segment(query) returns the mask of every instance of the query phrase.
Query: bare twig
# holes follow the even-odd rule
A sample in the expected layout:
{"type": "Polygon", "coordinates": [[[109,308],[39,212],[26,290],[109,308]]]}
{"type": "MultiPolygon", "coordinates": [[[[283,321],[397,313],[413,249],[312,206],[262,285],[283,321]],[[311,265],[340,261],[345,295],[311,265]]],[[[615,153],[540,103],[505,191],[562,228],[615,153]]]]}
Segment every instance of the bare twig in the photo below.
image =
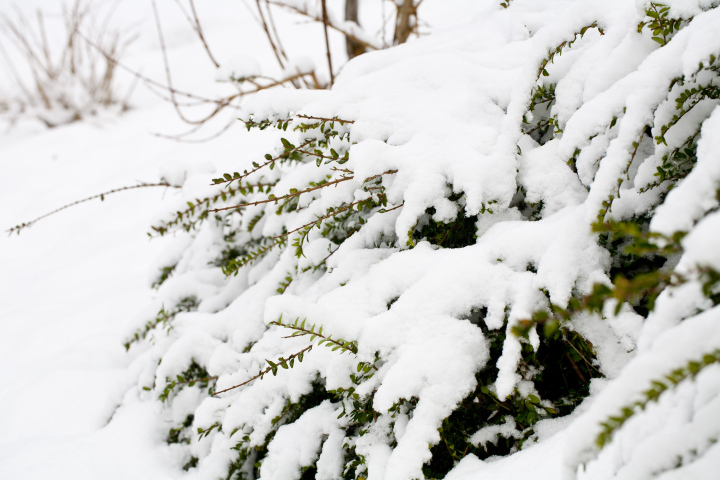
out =
{"type": "Polygon", "coordinates": [[[221,67],[212,54],[210,49],[205,39],[201,24],[194,5],[194,0],[189,0],[189,3],[192,16],[189,15],[184,8],[180,0],[175,0],[179,8],[188,21],[200,40],[209,58],[216,68],[221,67]]]}
{"type": "Polygon", "coordinates": [[[593,369],[601,375],[604,375],[597,368],[590,363],[587,359],[573,344],[570,340],[565,337],[564,339],[583,360],[588,367],[593,369]]]}
{"type": "Polygon", "coordinates": [[[300,114],[299,113],[298,117],[308,119],[324,121],[329,122],[335,122],[335,121],[341,124],[348,123],[353,125],[354,121],[340,119],[336,117],[330,118],[319,117],[315,116],[311,116],[300,114]]]}
{"type": "Polygon", "coordinates": [[[278,51],[283,58],[288,62],[288,57],[283,45],[279,34],[275,25],[274,18],[272,13],[272,9],[268,6],[266,1],[266,8],[268,23],[276,44],[278,51]]]}
{"type": "Polygon", "coordinates": [[[577,365],[570,355],[566,351],[566,356],[570,362],[573,369],[583,384],[587,383],[586,379],[577,365]]]}
{"type": "Polygon", "coordinates": [[[206,103],[217,103],[222,100],[214,100],[195,94],[183,91],[156,81],[126,66],[107,52],[105,52],[103,48],[91,40],[81,32],[78,30],[77,35],[91,46],[100,52],[109,62],[113,63],[116,67],[120,68],[141,81],[147,86],[151,86],[191,99],[206,103]]]}
{"type": "Polygon", "coordinates": [[[272,36],[263,12],[260,0],[256,0],[258,11],[260,16],[260,20],[274,54],[281,68],[285,68],[281,52],[276,45],[274,40],[272,36]]]}
{"type": "Polygon", "coordinates": [[[227,131],[234,125],[237,119],[231,118],[220,130],[209,136],[201,138],[189,139],[183,138],[198,131],[205,124],[200,124],[194,127],[189,132],[185,132],[177,135],[169,135],[158,133],[154,133],[155,136],[172,140],[182,143],[204,143],[219,137],[227,131]]]}
{"type": "Polygon", "coordinates": [[[167,182],[151,183],[143,183],[136,185],[123,187],[111,190],[98,194],[70,203],[34,219],[11,228],[6,231],[11,234],[15,232],[19,233],[21,230],[29,227],[41,220],[47,217],[55,214],[63,210],[79,204],[99,198],[103,201],[105,196],[124,191],[141,188],[154,187],[180,188],[182,187],[174,185],[167,182]]]}
{"type": "Polygon", "coordinates": [[[370,180],[381,177],[383,175],[389,174],[393,174],[397,173],[397,170],[389,170],[379,174],[375,175],[367,178],[363,180],[363,184],[364,183],[370,180]]]}
{"type": "MultiPolygon", "coordinates": [[[[268,4],[275,5],[284,8],[311,19],[316,22],[323,23],[323,19],[322,17],[293,5],[289,5],[277,0],[266,0],[268,4]]],[[[370,44],[366,41],[359,38],[350,32],[335,24],[328,19],[327,27],[328,27],[338,32],[351,39],[357,43],[371,50],[378,50],[378,46],[370,44]]]]}
{"type": "Polygon", "coordinates": [[[395,210],[404,206],[404,202],[390,209],[388,209],[381,213],[387,213],[391,211],[395,210]]]}
{"type": "MultiPolygon", "coordinates": [[[[163,60],[166,75],[166,79],[171,102],[179,118],[188,123],[192,123],[194,122],[186,118],[176,100],[173,86],[168,57],[163,34],[160,18],[155,0],[151,0],[155,22],[163,60]]],[[[218,103],[215,111],[211,113],[208,119],[213,116],[223,108],[222,104],[218,103]]]]}
{"type": "Polygon", "coordinates": [[[330,79],[330,86],[334,85],[334,75],[331,56],[329,41],[328,30],[328,20],[326,4],[326,0],[321,0],[323,20],[324,32],[326,48],[327,57],[329,69],[330,79]]]}

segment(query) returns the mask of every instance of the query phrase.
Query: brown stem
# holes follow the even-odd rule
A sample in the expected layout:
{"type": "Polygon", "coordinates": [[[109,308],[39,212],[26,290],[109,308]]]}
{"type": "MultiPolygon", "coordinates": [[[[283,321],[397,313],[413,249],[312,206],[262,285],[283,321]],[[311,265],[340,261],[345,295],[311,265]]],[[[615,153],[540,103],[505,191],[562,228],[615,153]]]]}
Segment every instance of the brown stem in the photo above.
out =
{"type": "Polygon", "coordinates": [[[212,380],[217,380],[219,376],[213,376],[211,377],[206,377],[198,379],[193,380],[179,381],[174,381],[170,382],[176,385],[183,384],[187,384],[195,382],[195,383],[200,382],[208,382],[212,380]]]}
{"type": "Polygon", "coordinates": [[[176,3],[188,22],[199,38],[209,58],[216,68],[220,67],[219,63],[215,60],[205,39],[199,19],[194,4],[194,0],[189,0],[192,16],[187,13],[180,0],[175,0],[176,3]]]}
{"type": "MultiPolygon", "coordinates": [[[[267,16],[269,21],[269,25],[277,45],[278,50],[282,57],[287,61],[288,57],[285,50],[275,24],[273,15],[272,10],[267,4],[267,0],[265,0],[267,11],[267,16]]],[[[300,85],[294,81],[292,83],[295,88],[300,88],[300,85]]],[[[308,83],[303,77],[302,79],[307,88],[308,83]]]]}
{"type": "Polygon", "coordinates": [[[353,121],[340,119],[336,117],[330,118],[319,117],[315,116],[311,116],[300,114],[296,116],[300,117],[298,118],[303,118],[315,120],[319,120],[323,121],[330,122],[336,121],[342,124],[347,123],[352,124],[355,122],[353,121]]]}
{"type": "Polygon", "coordinates": [[[577,349],[569,339],[565,338],[564,340],[567,342],[584,361],[588,368],[591,368],[598,372],[601,376],[603,374],[602,373],[588,361],[586,357],[577,349]]]}
{"type": "Polygon", "coordinates": [[[395,210],[403,206],[404,206],[404,202],[390,209],[386,210],[382,213],[387,213],[391,211],[395,210]]]}
{"type": "Polygon", "coordinates": [[[404,0],[402,4],[398,6],[396,21],[396,26],[394,40],[395,46],[406,42],[413,29],[411,25],[413,16],[415,18],[417,14],[416,12],[417,6],[414,5],[414,0],[404,0]]]}
{"type": "Polygon", "coordinates": [[[324,159],[333,160],[338,160],[339,158],[325,156],[321,154],[316,153],[303,150],[297,149],[298,152],[303,153],[307,155],[313,156],[324,159]]]}
{"type": "Polygon", "coordinates": [[[330,88],[334,83],[334,75],[331,56],[329,41],[328,30],[328,19],[326,5],[326,0],[321,0],[323,19],[324,32],[326,48],[327,58],[329,67],[330,79],[330,88]]]}
{"type": "Polygon", "coordinates": [[[570,362],[573,369],[583,384],[587,383],[586,379],[577,365],[570,355],[567,351],[565,355],[570,362]]]}
{"type": "Polygon", "coordinates": [[[281,55],[272,37],[264,14],[262,10],[260,0],[256,0],[258,10],[263,28],[265,32],[274,54],[281,68],[285,68],[281,55]]]}
{"type": "Polygon", "coordinates": [[[397,173],[397,170],[389,170],[379,174],[375,175],[367,178],[363,180],[363,184],[364,183],[368,181],[382,176],[383,175],[389,174],[393,174],[397,173]]]}
{"type": "Polygon", "coordinates": [[[153,135],[160,138],[164,138],[182,143],[204,143],[219,137],[232,127],[236,122],[236,118],[231,118],[221,129],[207,137],[190,139],[184,138],[196,132],[204,125],[200,124],[192,128],[190,131],[181,133],[176,135],[170,135],[159,133],[153,133],[153,135]]]}
{"type": "MultiPolygon", "coordinates": [[[[323,18],[317,16],[307,11],[292,5],[289,5],[277,0],[267,0],[267,3],[291,10],[296,13],[307,17],[318,22],[323,22],[323,18]]],[[[340,27],[328,21],[327,27],[331,28],[370,50],[377,50],[378,48],[344,30],[340,27]]]]}
{"type": "Polygon", "coordinates": [[[547,126],[552,124],[550,124],[547,120],[544,124],[541,120],[533,129],[526,131],[523,131],[524,134],[528,135],[533,132],[539,129],[547,126]]]}
{"type": "MultiPolygon", "coordinates": [[[[345,0],[345,21],[355,22],[359,27],[358,11],[358,0],[345,0]]],[[[365,53],[365,47],[352,39],[346,36],[346,51],[349,59],[351,59],[364,53],[365,53]]]]}
{"type": "Polygon", "coordinates": [[[161,182],[159,183],[150,184],[144,183],[132,186],[127,186],[115,189],[98,194],[70,203],[25,223],[13,227],[7,231],[11,234],[15,231],[17,231],[19,235],[20,230],[26,228],[47,217],[57,213],[63,210],[84,202],[99,198],[103,200],[106,195],[128,190],[150,187],[182,188],[180,186],[172,185],[166,182],[161,182]]]}
{"type": "Polygon", "coordinates": [[[199,19],[195,9],[194,0],[189,0],[194,22],[195,22],[195,29],[197,33],[199,38],[203,45],[210,59],[216,67],[216,69],[220,67],[219,63],[215,60],[205,39],[199,19]]]}
{"type": "MultiPolygon", "coordinates": [[[[162,29],[160,19],[155,0],[151,0],[159,42],[161,47],[161,50],[168,88],[169,90],[171,102],[176,112],[181,119],[187,123],[191,123],[183,114],[176,100],[172,82],[172,76],[170,71],[169,62],[162,29]]],[[[212,115],[213,115],[223,107],[218,106],[215,113],[214,111],[212,115]]]]}

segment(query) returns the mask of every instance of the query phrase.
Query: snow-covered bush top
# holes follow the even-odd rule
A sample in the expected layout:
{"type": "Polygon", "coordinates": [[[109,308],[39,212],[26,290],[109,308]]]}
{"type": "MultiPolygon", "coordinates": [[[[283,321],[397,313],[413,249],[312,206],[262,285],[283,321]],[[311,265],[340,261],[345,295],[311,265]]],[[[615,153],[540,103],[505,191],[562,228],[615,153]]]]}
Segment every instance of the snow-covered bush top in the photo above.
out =
{"type": "Polygon", "coordinates": [[[358,58],[347,65],[332,91],[263,91],[243,107],[247,128],[277,129],[275,148],[263,158],[241,158],[237,168],[205,187],[191,177],[175,214],[154,227],[155,234],[184,229],[157,282],[160,313],[129,339],[139,386],[164,403],[170,443],[176,443],[191,478],[360,478],[397,480],[441,477],[466,456],[504,455],[567,427],[566,470],[583,478],[648,478],[671,469],[700,471],[720,433],[718,312],[720,143],[720,11],[712,1],[645,2],[516,0],[502,6],[489,1],[487,10],[462,29],[358,58]],[[588,394],[582,410],[561,421],[588,394]],[[657,415],[670,415],[672,422],[657,422],[657,415]]]}

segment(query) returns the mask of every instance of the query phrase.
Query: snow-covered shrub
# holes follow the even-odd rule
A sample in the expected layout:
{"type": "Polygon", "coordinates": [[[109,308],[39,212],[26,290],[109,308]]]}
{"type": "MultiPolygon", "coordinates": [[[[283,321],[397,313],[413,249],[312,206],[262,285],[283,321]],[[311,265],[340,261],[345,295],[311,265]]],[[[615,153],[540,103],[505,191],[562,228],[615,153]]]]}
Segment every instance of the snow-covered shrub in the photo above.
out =
{"type": "Polygon", "coordinates": [[[276,147],[263,158],[250,159],[205,187],[189,180],[175,214],[153,227],[154,235],[178,231],[178,249],[169,253],[157,282],[159,315],[152,315],[127,342],[144,396],[163,402],[169,438],[192,478],[381,478],[394,479],[441,478],[465,456],[506,455],[567,428],[566,471],[581,478],[688,478],[709,478],[720,430],[719,350],[720,217],[719,102],[720,12],[716,2],[539,1],[519,0],[494,5],[464,29],[362,57],[348,64],[331,91],[263,91],[246,103],[243,119],[250,130],[276,131],[276,147]]]}

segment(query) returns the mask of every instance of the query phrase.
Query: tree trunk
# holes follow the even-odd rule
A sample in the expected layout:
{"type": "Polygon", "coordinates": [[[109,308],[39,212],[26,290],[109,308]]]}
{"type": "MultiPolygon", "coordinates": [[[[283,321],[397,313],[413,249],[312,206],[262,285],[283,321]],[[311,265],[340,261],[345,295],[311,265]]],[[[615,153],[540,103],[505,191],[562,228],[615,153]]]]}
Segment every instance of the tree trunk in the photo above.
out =
{"type": "Polygon", "coordinates": [[[417,8],[414,3],[414,0],[403,0],[403,3],[398,8],[396,19],[396,25],[394,37],[394,44],[398,45],[406,42],[409,36],[415,28],[416,22],[416,14],[417,8]]]}
{"type": "MultiPolygon", "coordinates": [[[[354,22],[359,25],[358,16],[358,0],[346,0],[345,5],[345,20],[354,22]]],[[[365,47],[349,38],[346,36],[346,49],[349,60],[361,54],[365,53],[365,47]]]]}

